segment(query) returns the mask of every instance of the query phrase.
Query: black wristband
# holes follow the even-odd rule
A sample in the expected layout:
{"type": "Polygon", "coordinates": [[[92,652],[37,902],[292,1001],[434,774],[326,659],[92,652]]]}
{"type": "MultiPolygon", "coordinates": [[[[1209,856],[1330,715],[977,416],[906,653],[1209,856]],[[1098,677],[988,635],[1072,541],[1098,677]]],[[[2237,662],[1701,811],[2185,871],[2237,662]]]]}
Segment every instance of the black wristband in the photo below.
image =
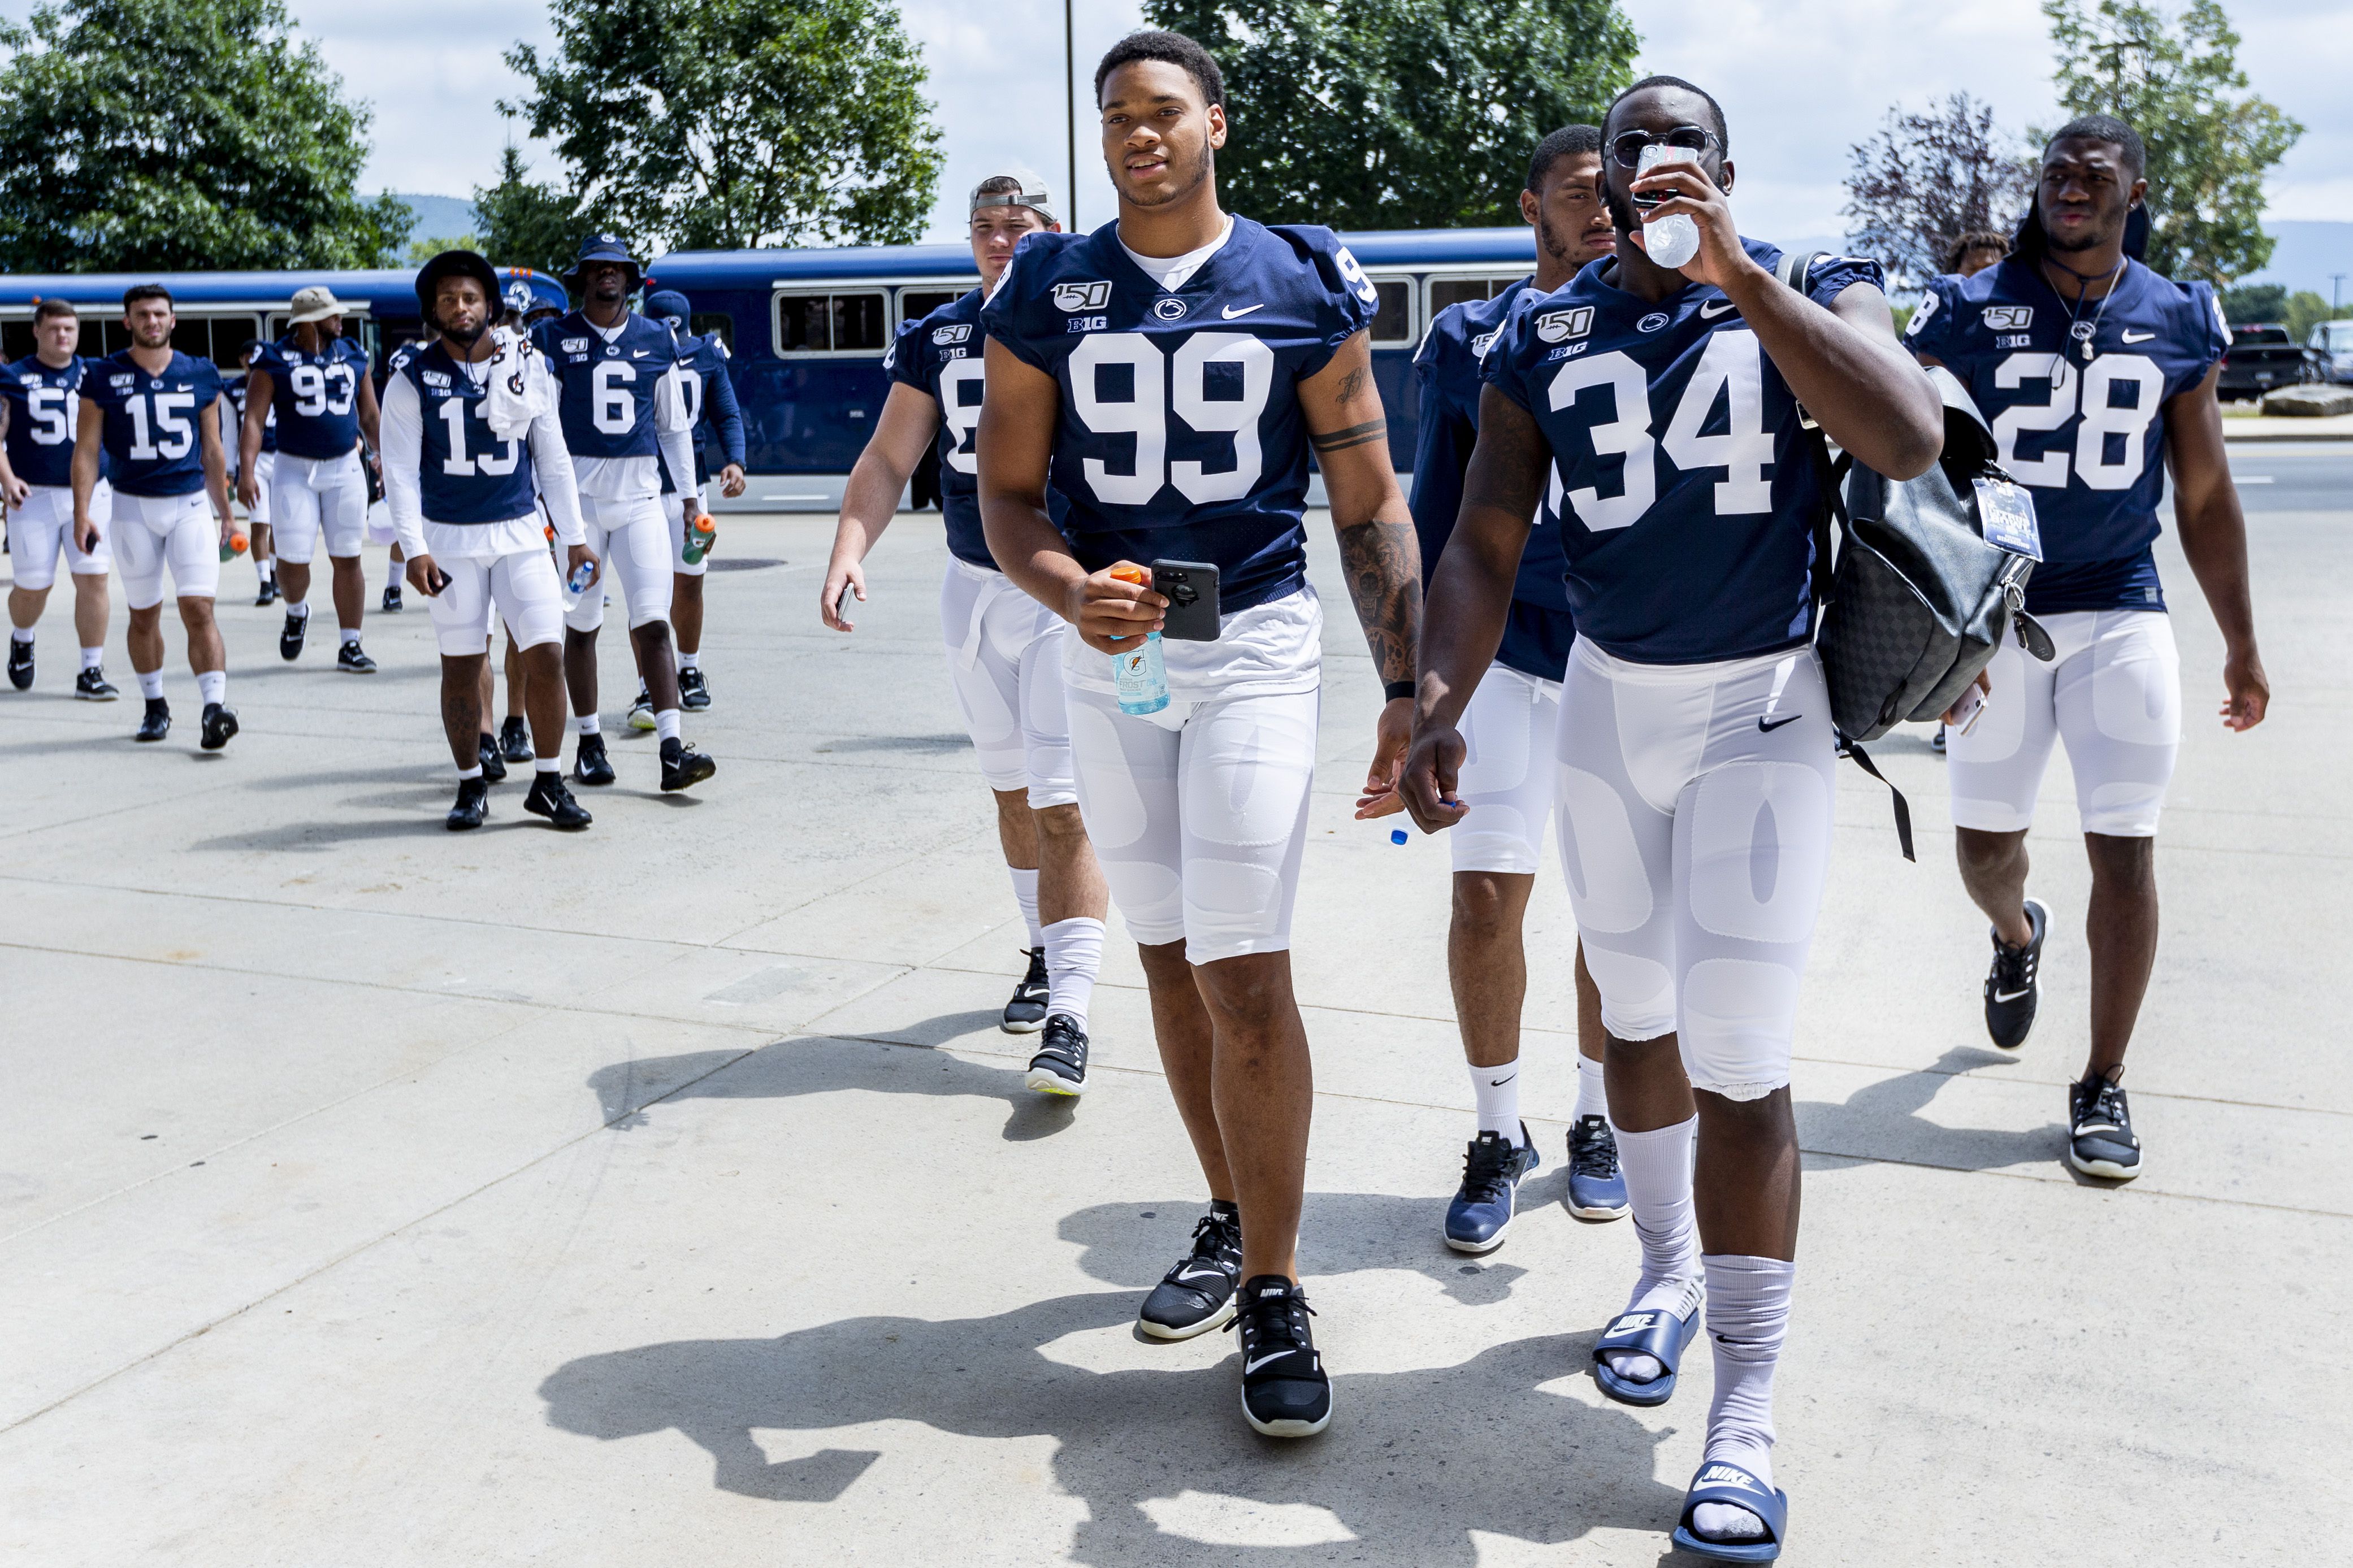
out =
{"type": "Polygon", "coordinates": [[[1413,700],[1418,694],[1418,682],[1411,679],[1387,682],[1384,686],[1384,701],[1390,701],[1401,699],[1413,700]]]}

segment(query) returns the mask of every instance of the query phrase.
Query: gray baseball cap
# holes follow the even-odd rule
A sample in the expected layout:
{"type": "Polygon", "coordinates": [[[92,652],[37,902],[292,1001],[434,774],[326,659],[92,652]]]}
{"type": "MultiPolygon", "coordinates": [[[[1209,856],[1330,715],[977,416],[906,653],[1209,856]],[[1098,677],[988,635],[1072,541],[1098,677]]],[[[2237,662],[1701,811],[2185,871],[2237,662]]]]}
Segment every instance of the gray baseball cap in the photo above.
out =
{"type": "Polygon", "coordinates": [[[1050,223],[1060,222],[1051,205],[1050,195],[1043,181],[1029,172],[1013,169],[981,183],[985,185],[995,180],[1008,179],[1019,182],[1018,191],[986,192],[976,185],[970,195],[969,212],[976,213],[993,206],[1023,206],[1036,211],[1050,223]]]}

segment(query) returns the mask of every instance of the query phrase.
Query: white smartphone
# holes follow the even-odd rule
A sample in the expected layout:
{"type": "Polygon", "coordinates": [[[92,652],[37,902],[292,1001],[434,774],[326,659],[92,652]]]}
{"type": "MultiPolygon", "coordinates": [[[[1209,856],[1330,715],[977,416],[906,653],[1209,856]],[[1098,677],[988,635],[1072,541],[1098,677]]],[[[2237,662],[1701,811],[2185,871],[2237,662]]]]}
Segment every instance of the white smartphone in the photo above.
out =
{"type": "Polygon", "coordinates": [[[848,623],[849,609],[857,601],[854,587],[846,582],[835,605],[837,622],[848,623]]]}
{"type": "Polygon", "coordinates": [[[1949,732],[1967,735],[1981,717],[1988,701],[1988,694],[1984,689],[1972,684],[1954,705],[1952,711],[1953,716],[1947,726],[1949,732]]]}

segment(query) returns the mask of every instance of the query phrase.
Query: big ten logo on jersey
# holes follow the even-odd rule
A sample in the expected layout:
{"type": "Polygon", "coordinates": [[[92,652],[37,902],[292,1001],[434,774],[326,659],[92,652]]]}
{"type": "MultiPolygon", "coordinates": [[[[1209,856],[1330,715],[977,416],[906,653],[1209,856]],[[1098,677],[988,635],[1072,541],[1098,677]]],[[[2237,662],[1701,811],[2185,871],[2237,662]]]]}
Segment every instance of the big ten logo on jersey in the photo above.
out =
{"type": "Polygon", "coordinates": [[[1588,340],[1595,316],[1594,307],[1577,307],[1544,312],[1535,318],[1533,327],[1539,341],[1557,345],[1546,355],[1544,363],[1555,363],[1584,353],[1590,345],[1588,340]]]}
{"type": "Polygon", "coordinates": [[[1377,307],[1379,298],[1377,289],[1366,277],[1362,268],[1346,247],[1338,245],[1334,252],[1336,269],[1354,293],[1366,304],[1377,307]]]}
{"type": "Polygon", "coordinates": [[[570,337],[560,340],[559,350],[574,362],[577,363],[586,357],[590,348],[589,340],[584,337],[570,337]]]}
{"type": "Polygon", "coordinates": [[[1990,306],[1982,310],[1982,323],[1986,329],[1999,332],[2011,332],[2025,331],[2031,328],[2033,311],[2031,306],[1990,306]]]}
{"type": "Polygon", "coordinates": [[[1088,280],[1059,283],[1052,289],[1052,297],[1057,306],[1068,312],[1102,310],[1108,302],[1111,286],[1109,280],[1088,280]]]}

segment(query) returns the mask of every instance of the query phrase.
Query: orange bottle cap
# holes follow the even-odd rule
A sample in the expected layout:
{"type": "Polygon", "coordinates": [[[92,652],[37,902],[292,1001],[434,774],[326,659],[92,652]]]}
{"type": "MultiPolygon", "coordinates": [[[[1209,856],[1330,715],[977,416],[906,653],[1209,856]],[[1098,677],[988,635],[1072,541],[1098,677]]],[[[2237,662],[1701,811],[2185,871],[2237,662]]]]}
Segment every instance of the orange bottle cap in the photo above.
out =
{"type": "Polygon", "coordinates": [[[1142,566],[1126,565],[1112,569],[1111,574],[1114,579],[1149,587],[1152,579],[1149,571],[1142,566]]]}

